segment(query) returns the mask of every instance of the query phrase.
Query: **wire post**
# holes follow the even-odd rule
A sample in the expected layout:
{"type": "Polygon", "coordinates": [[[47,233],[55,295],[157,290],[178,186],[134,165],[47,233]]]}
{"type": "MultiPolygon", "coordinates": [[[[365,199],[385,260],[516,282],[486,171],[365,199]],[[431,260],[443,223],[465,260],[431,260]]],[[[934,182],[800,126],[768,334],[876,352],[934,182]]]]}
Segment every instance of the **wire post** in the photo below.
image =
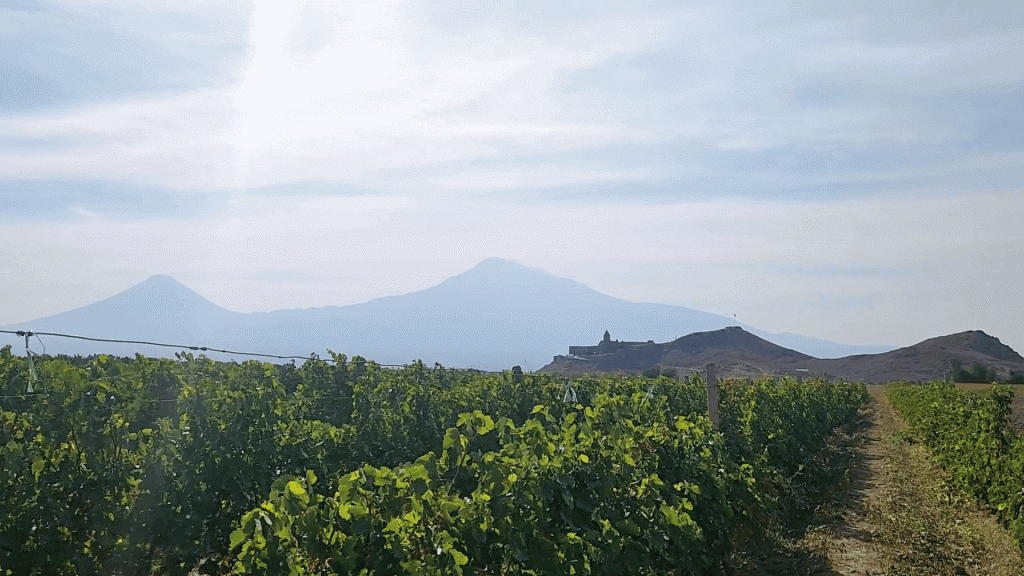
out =
{"type": "Polygon", "coordinates": [[[708,404],[709,416],[712,422],[713,430],[717,431],[720,427],[719,404],[719,393],[716,375],[715,363],[709,363],[706,367],[706,382],[708,397],[708,404]]]}
{"type": "Polygon", "coordinates": [[[177,400],[180,386],[176,378],[169,374],[157,374],[156,378],[158,402],[158,417],[163,418],[168,418],[176,422],[178,419],[177,400]]]}
{"type": "Polygon", "coordinates": [[[26,353],[29,367],[29,381],[27,391],[28,394],[34,394],[34,389],[33,385],[37,377],[32,356],[32,352],[29,348],[29,340],[33,333],[31,332],[24,333],[26,353]]]}

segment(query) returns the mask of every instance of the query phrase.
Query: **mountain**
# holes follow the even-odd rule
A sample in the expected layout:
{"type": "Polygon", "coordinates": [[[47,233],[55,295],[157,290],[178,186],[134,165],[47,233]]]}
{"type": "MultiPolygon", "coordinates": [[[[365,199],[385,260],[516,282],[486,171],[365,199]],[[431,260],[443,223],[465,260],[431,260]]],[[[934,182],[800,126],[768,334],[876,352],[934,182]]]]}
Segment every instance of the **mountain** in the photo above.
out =
{"type": "MultiPolygon", "coordinates": [[[[135,286],[108,298],[70,311],[4,328],[45,332],[65,333],[100,338],[128,340],[143,340],[188,345],[218,340],[219,331],[226,327],[242,323],[247,315],[229,311],[210,302],[173,278],[163,275],[156,275],[135,286]]],[[[48,337],[43,341],[48,353],[83,354],[104,353],[126,355],[141,351],[138,345],[134,345],[68,340],[48,337]]],[[[173,354],[174,350],[160,352],[154,349],[144,349],[146,354],[165,355],[173,354]]]]}
{"type": "Polygon", "coordinates": [[[982,331],[974,330],[926,340],[912,347],[922,352],[930,351],[940,353],[954,351],[961,355],[960,359],[967,363],[977,360],[1018,363],[1024,362],[1024,358],[1007,345],[1001,343],[997,338],[990,336],[982,331]]]}
{"type": "Polygon", "coordinates": [[[282,321],[281,327],[301,322],[311,327],[319,322],[319,330],[294,335],[293,342],[303,342],[310,350],[326,347],[390,363],[406,363],[417,358],[452,366],[498,369],[518,364],[529,370],[545,364],[555,351],[610,328],[629,337],[682,333],[728,326],[732,319],[686,308],[628,302],[597,292],[586,285],[503,259],[492,258],[429,289],[405,295],[380,298],[361,304],[296,312],[282,321]],[[329,335],[331,344],[326,344],[319,334],[329,335]]]}
{"type": "Polygon", "coordinates": [[[897,380],[925,381],[944,378],[950,369],[953,361],[961,362],[965,368],[977,362],[989,368],[993,368],[1002,376],[1008,376],[1011,371],[1024,373],[1024,358],[994,337],[982,331],[975,330],[929,339],[914,345],[876,355],[858,355],[840,359],[818,360],[812,364],[812,369],[829,374],[839,374],[848,379],[872,382],[886,382],[897,380]]]}
{"type": "MultiPolygon", "coordinates": [[[[678,306],[630,302],[600,293],[586,285],[507,260],[491,257],[468,271],[421,292],[379,299],[353,306],[321,310],[336,317],[378,323],[365,328],[369,334],[387,334],[389,340],[373,342],[378,348],[377,354],[393,350],[393,341],[417,342],[410,354],[417,350],[441,353],[449,348],[444,342],[465,340],[460,346],[478,358],[499,361],[501,366],[513,363],[535,368],[547,361],[553,351],[562,350],[571,343],[586,341],[608,329],[625,339],[647,339],[666,340],[684,334],[735,325],[735,321],[727,317],[678,306]],[[477,326],[468,340],[460,333],[468,326],[477,326]],[[510,348],[524,351],[519,360],[507,354],[510,348]],[[388,326],[378,325],[385,318],[388,326]]],[[[888,350],[892,347],[849,346],[796,335],[776,335],[751,329],[771,341],[780,340],[797,349],[807,348],[823,358],[888,350]]]]}
{"type": "Polygon", "coordinates": [[[746,378],[768,375],[820,376],[849,380],[882,383],[897,380],[925,381],[943,378],[956,360],[967,367],[976,362],[988,368],[993,368],[1002,376],[1008,376],[1011,371],[1024,373],[1024,358],[995,338],[980,331],[971,331],[930,339],[908,347],[877,354],[864,354],[835,359],[820,359],[777,345],[737,327],[728,327],[720,330],[691,334],[667,343],[603,341],[596,346],[574,346],[569,348],[570,354],[558,356],[540,371],[574,375],[603,372],[622,373],[638,373],[650,368],[673,368],[684,373],[689,370],[703,370],[708,363],[714,363],[721,376],[746,378]]]}
{"type": "MultiPolygon", "coordinates": [[[[417,359],[449,366],[502,370],[518,363],[528,370],[541,367],[556,353],[574,343],[587,341],[609,329],[620,338],[670,340],[682,334],[720,329],[735,324],[731,318],[677,306],[629,302],[603,294],[583,284],[507,260],[492,258],[431,288],[410,294],[375,299],[362,304],[244,314],[220,308],[168,276],[155,276],[119,294],[75,310],[4,328],[67,333],[110,338],[151,341],[288,355],[325,354],[327,349],[373,359],[384,364],[405,364],[417,359]]],[[[44,341],[50,353],[87,354],[94,353],[172,355],[175,349],[94,343],[49,337],[44,341]]],[[[864,351],[818,340],[804,339],[821,349],[864,351]]]]}

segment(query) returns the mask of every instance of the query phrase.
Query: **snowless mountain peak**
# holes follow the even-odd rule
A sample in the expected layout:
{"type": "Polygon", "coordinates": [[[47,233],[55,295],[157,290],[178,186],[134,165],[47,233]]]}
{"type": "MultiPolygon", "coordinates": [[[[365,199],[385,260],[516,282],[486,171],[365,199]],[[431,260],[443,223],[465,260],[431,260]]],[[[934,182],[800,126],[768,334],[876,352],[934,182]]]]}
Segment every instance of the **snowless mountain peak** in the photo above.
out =
{"type": "Polygon", "coordinates": [[[482,261],[467,271],[452,277],[447,280],[463,279],[484,280],[505,280],[529,278],[556,278],[551,274],[542,270],[529,267],[514,261],[500,258],[489,258],[482,261]]]}
{"type": "Polygon", "coordinates": [[[548,273],[537,269],[528,267],[516,261],[497,257],[492,257],[483,260],[466,272],[483,273],[521,273],[525,272],[540,273],[548,275],[548,273]]]}
{"type": "Polygon", "coordinates": [[[125,299],[135,299],[142,298],[153,299],[154,303],[169,299],[180,301],[187,301],[203,307],[216,306],[187,286],[170,276],[161,274],[157,274],[148,278],[142,282],[133,286],[122,292],[107,299],[107,301],[115,301],[125,299]]]}
{"type": "Polygon", "coordinates": [[[191,292],[189,288],[169,275],[157,274],[148,278],[132,288],[160,289],[167,290],[167,289],[188,291],[191,292]]]}

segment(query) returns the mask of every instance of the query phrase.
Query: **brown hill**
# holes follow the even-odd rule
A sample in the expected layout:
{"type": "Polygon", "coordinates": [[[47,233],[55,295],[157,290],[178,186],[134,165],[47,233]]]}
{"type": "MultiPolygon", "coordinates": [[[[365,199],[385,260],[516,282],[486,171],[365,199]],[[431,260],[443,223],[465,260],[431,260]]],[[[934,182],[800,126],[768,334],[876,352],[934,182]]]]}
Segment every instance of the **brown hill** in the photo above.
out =
{"type": "Polygon", "coordinates": [[[553,362],[539,371],[576,375],[587,373],[638,373],[653,367],[661,369],[671,368],[682,374],[692,370],[703,370],[708,363],[715,363],[719,374],[724,377],[756,377],[764,374],[795,373],[815,358],[799,352],[779,346],[735,326],[713,331],[692,333],[667,343],[606,341],[596,346],[570,348],[575,354],[554,357],[553,362]]]}
{"type": "Polygon", "coordinates": [[[997,339],[981,331],[969,331],[951,335],[933,338],[911,346],[880,354],[851,356],[845,358],[816,360],[810,365],[813,370],[838,376],[845,379],[870,382],[887,382],[897,380],[921,381],[943,379],[950,370],[954,361],[960,361],[966,368],[977,362],[989,368],[994,368],[1001,377],[1007,377],[1011,371],[1024,373],[1024,358],[997,339]]]}
{"type": "Polygon", "coordinates": [[[557,357],[540,371],[575,375],[590,373],[638,373],[650,368],[673,368],[684,374],[691,370],[703,370],[708,363],[715,363],[719,374],[724,377],[756,377],[764,375],[793,375],[816,376],[866,382],[886,382],[896,380],[921,381],[944,378],[956,360],[967,367],[976,362],[996,370],[1000,376],[1008,376],[1011,371],[1024,373],[1024,358],[995,338],[980,331],[971,331],[930,339],[915,345],[880,354],[860,355],[836,359],[818,359],[771,343],[737,327],[728,327],[720,330],[690,334],[668,343],[611,341],[607,338],[597,346],[572,347],[573,354],[557,357]]]}

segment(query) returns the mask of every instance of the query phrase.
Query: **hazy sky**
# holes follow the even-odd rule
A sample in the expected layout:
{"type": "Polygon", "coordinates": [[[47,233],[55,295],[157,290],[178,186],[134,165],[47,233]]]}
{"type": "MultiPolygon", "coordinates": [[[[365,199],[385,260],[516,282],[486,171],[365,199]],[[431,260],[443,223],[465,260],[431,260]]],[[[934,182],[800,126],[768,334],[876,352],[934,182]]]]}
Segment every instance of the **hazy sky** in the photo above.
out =
{"type": "Polygon", "coordinates": [[[0,12],[0,324],[36,318],[90,303],[159,273],[170,274],[218,304],[237,311],[347,304],[424,289],[493,255],[513,259],[629,300],[678,304],[732,316],[765,330],[794,332],[848,343],[908,345],[927,337],[980,328],[1024,353],[1024,15],[1018,1],[940,1],[488,2],[108,0],[5,0],[0,12]]]}

